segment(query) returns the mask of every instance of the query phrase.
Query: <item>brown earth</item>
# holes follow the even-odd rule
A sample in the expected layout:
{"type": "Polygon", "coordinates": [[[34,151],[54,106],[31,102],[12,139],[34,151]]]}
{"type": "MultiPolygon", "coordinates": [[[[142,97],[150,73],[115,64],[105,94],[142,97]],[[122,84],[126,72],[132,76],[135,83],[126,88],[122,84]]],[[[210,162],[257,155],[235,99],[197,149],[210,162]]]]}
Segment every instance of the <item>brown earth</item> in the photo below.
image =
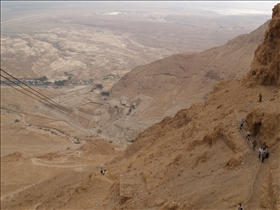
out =
{"type": "MultiPolygon", "coordinates": [[[[209,88],[219,81],[236,78],[241,78],[251,66],[253,59],[253,53],[257,47],[264,40],[264,33],[268,26],[269,21],[250,34],[243,34],[229,41],[223,46],[217,47],[198,53],[188,54],[190,53],[176,54],[171,56],[146,65],[139,66],[133,69],[123,77],[113,87],[111,91],[113,97],[118,97],[125,96],[133,99],[142,94],[146,95],[150,97],[154,97],[154,101],[161,104],[163,113],[167,109],[171,108],[172,104],[162,103],[165,101],[170,101],[174,100],[178,103],[187,103],[194,95],[200,95],[201,101],[205,95],[209,93],[209,88]],[[165,98],[164,95],[169,95],[168,99],[165,98]]],[[[147,114],[151,114],[149,111],[147,114]]]]}
{"type": "Polygon", "coordinates": [[[106,122],[106,127],[97,127],[104,134],[112,137],[117,136],[129,140],[136,138],[136,133],[138,133],[167,116],[173,116],[181,109],[190,107],[194,102],[203,102],[211,92],[213,88],[219,81],[236,78],[242,78],[246,73],[252,64],[254,51],[264,38],[265,31],[268,27],[269,21],[250,34],[243,34],[229,41],[225,45],[207,50],[200,53],[188,53],[176,54],[149,64],[136,67],[129,72],[116,83],[111,90],[112,99],[108,101],[110,105],[108,110],[107,106],[100,107],[103,111],[101,116],[104,116],[102,123],[106,122]],[[124,98],[129,105],[136,103],[136,109],[129,113],[129,108],[120,105],[124,98]],[[129,126],[130,130],[125,129],[129,126]],[[110,118],[107,116],[109,112],[110,118]],[[118,108],[113,107],[118,106],[118,108]]]}
{"type": "MultiPolygon", "coordinates": [[[[1,159],[1,209],[218,209],[236,209],[240,202],[247,209],[279,209],[279,151],[280,134],[279,85],[279,76],[269,76],[270,84],[264,83],[257,77],[247,75],[243,80],[226,80],[217,84],[205,102],[195,103],[189,108],[180,110],[174,117],[167,117],[139,134],[136,140],[123,152],[121,147],[113,142],[104,142],[77,121],[71,121],[66,117],[62,120],[58,114],[46,112],[43,105],[36,107],[41,111],[34,116],[27,113],[37,105],[30,99],[18,101],[18,94],[9,88],[1,89],[1,96],[11,95],[10,105],[18,110],[9,111],[9,106],[1,110],[1,141],[2,148],[1,159]],[[261,164],[257,151],[252,150],[250,142],[255,139],[258,143],[257,148],[266,143],[270,152],[270,157],[261,164]],[[64,126],[63,132],[40,129],[39,126],[51,127],[54,120],[58,120],[55,125],[64,126]],[[241,118],[245,119],[244,129],[240,131],[238,122],[241,118]],[[252,136],[250,141],[245,140],[245,132],[250,129],[252,136]],[[106,167],[107,171],[105,176],[100,175],[99,167],[106,167]],[[258,102],[258,93],[263,94],[263,102],[258,102]],[[79,140],[80,144],[73,144],[73,137],[79,140]],[[92,155],[97,154],[98,158],[92,155]]],[[[280,62],[275,55],[270,63],[269,75],[277,75],[279,69],[274,63],[280,62]]],[[[279,29],[279,22],[273,20],[279,18],[280,4],[274,7],[274,15],[272,21],[279,29]]],[[[264,55],[274,50],[274,46],[266,43],[264,55]]],[[[272,33],[278,33],[271,24],[264,40],[272,33]]],[[[272,37],[271,43],[279,43],[279,35],[272,37]]],[[[255,60],[262,59],[256,56],[255,60]]]]}

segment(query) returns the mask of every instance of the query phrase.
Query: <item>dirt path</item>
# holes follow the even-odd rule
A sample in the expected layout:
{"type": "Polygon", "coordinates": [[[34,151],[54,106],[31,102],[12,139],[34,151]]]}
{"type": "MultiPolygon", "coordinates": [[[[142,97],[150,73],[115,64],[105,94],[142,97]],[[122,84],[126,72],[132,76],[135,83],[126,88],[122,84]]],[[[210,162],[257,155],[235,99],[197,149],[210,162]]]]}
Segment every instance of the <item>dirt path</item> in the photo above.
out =
{"type": "Polygon", "coordinates": [[[275,98],[274,96],[270,96],[265,98],[264,99],[263,97],[262,102],[256,101],[246,104],[243,106],[242,110],[248,112],[253,108],[261,103],[264,104],[265,102],[265,104],[269,102],[271,100],[275,98]]]}
{"type": "Polygon", "coordinates": [[[115,183],[113,182],[115,181],[111,181],[113,180],[107,178],[106,175],[102,176],[101,175],[97,177],[99,180],[105,181],[111,184],[115,183]]]}
{"type": "Polygon", "coordinates": [[[249,197],[248,204],[248,209],[256,210],[257,209],[262,209],[259,207],[260,201],[261,203],[262,187],[263,181],[266,175],[268,164],[264,162],[265,163],[260,163],[259,168],[257,172],[256,176],[253,183],[251,196],[249,197]]]}
{"type": "MultiPolygon", "coordinates": [[[[252,156],[252,161],[259,161],[257,167],[256,172],[255,172],[253,177],[252,178],[252,182],[249,196],[245,202],[244,203],[245,207],[253,210],[260,209],[259,205],[261,201],[262,189],[262,184],[266,174],[268,165],[267,163],[261,163],[260,159],[255,159],[258,155],[258,151],[257,150],[253,150],[251,149],[252,145],[252,144],[251,140],[243,139],[247,142],[252,152],[250,156],[252,156]]],[[[243,119],[248,111],[260,102],[254,102],[243,107],[247,107],[247,109],[243,109],[241,114],[239,112],[239,115],[235,109],[235,111],[237,119],[238,120],[241,115],[243,119]]],[[[242,128],[241,133],[241,135],[246,137],[246,133],[242,128]]],[[[265,100],[268,101],[268,99],[265,100]]]]}
{"type": "MultiPolygon", "coordinates": [[[[44,163],[41,161],[40,161],[36,158],[31,158],[32,164],[40,166],[49,167],[64,168],[80,167],[85,167],[86,165],[87,164],[77,165],[60,165],[52,164],[44,163]]],[[[60,164],[62,163],[65,163],[65,161],[63,162],[56,162],[60,164]]]]}
{"type": "MultiPolygon", "coordinates": [[[[55,164],[50,164],[40,161],[36,158],[32,158],[30,159],[32,163],[33,164],[37,166],[49,167],[60,168],[73,168],[72,170],[78,171],[82,171],[87,165],[86,164],[76,165],[56,165],[55,163],[61,164],[64,163],[70,162],[70,161],[52,162],[55,164]]],[[[43,180],[36,183],[33,183],[19,189],[2,196],[1,197],[1,201],[3,201],[7,199],[11,199],[16,195],[25,190],[41,183],[45,181],[46,179],[43,180]]],[[[104,181],[105,181],[111,184],[115,183],[114,182],[106,177],[107,176],[101,176],[97,178],[104,181]]],[[[93,165],[96,166],[96,169],[100,167],[100,164],[98,164],[93,165]]],[[[102,166],[104,164],[102,163],[101,163],[102,166]]],[[[38,203],[37,207],[39,205],[38,203]]],[[[45,178],[47,178],[46,176],[45,178]]]]}
{"type": "Polygon", "coordinates": [[[39,183],[34,183],[36,184],[31,184],[17,190],[9,193],[3,196],[1,196],[1,201],[9,198],[12,199],[10,198],[14,197],[14,195],[18,194],[22,191],[27,189],[39,183]]]}

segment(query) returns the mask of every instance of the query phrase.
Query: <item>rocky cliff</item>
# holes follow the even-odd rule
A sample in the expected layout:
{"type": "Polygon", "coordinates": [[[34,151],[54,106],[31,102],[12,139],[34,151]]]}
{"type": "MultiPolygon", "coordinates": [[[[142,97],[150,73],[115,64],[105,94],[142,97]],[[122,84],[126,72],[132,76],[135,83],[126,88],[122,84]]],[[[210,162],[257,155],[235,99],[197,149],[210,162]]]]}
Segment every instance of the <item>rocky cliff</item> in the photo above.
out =
{"type": "Polygon", "coordinates": [[[269,30],[266,31],[265,36],[264,42],[258,46],[257,50],[255,51],[255,55],[253,63],[251,69],[248,73],[245,80],[250,81],[250,84],[273,85],[280,86],[280,81],[279,77],[280,73],[280,32],[279,34],[280,28],[280,3],[273,8],[272,20],[269,25],[269,30]]]}

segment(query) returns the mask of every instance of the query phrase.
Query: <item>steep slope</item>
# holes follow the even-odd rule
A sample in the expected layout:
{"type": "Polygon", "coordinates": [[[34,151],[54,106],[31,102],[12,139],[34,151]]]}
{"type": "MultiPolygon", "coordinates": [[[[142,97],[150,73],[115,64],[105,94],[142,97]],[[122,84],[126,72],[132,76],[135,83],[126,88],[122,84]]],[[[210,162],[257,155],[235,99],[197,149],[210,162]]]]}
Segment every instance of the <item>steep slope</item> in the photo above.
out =
{"type": "MultiPolygon", "coordinates": [[[[120,209],[128,209],[153,207],[157,209],[209,209],[213,208],[226,209],[233,209],[239,202],[249,209],[265,208],[276,209],[279,184],[278,180],[279,168],[279,129],[280,115],[278,107],[279,101],[278,88],[258,87],[254,89],[248,89],[241,85],[241,81],[227,81],[218,84],[203,107],[202,103],[193,105],[190,109],[182,110],[172,118],[168,117],[141,133],[135,141],[127,150],[121,161],[117,161],[107,166],[115,176],[120,175],[120,209]],[[250,128],[252,132],[252,140],[258,138],[258,146],[265,144],[269,147],[272,156],[262,164],[258,159],[258,153],[252,150],[250,144],[245,138],[245,133],[250,128]],[[258,100],[255,91],[260,91],[269,96],[265,103],[257,104],[247,112],[243,112],[244,105],[253,103],[258,100]],[[238,122],[243,116],[247,122],[244,131],[238,128],[238,122]],[[116,163],[121,167],[115,167],[116,163]]],[[[110,197],[118,197],[117,194],[112,193],[110,197]]]]}
{"type": "Polygon", "coordinates": [[[103,106],[102,117],[96,130],[101,131],[105,135],[115,138],[122,138],[122,140],[128,140],[135,139],[138,133],[167,116],[173,116],[181,109],[190,107],[191,104],[205,100],[217,82],[227,79],[240,78],[245,75],[250,66],[253,59],[253,52],[263,40],[265,31],[268,27],[269,21],[256,30],[249,34],[240,35],[223,46],[213,48],[200,53],[185,53],[173,55],[146,65],[140,66],[132,70],[121,79],[111,90],[112,95],[112,99],[108,101],[110,108],[103,106]],[[136,108],[129,112],[129,108],[122,107],[120,102],[124,98],[131,103],[136,103],[136,108]]]}
{"type": "MultiPolygon", "coordinates": [[[[112,173],[120,175],[119,182],[119,193],[120,209],[146,208],[163,209],[209,209],[213,208],[226,209],[233,209],[241,202],[247,209],[257,209],[262,208],[277,209],[279,205],[279,157],[280,127],[279,92],[279,88],[274,86],[280,79],[276,76],[269,76],[269,83],[273,86],[261,86],[256,84],[253,88],[242,85],[243,81],[237,80],[221,82],[215,86],[213,92],[205,102],[192,105],[189,109],[182,110],[176,114],[174,118],[168,117],[141,133],[135,141],[126,151],[121,160],[112,161],[107,167],[112,167],[112,173]],[[258,146],[267,145],[270,150],[270,158],[261,163],[257,151],[252,150],[251,140],[257,139],[258,146]],[[243,131],[239,129],[238,122],[243,117],[246,123],[243,131]],[[252,136],[250,141],[245,139],[246,130],[251,130],[252,136]],[[265,96],[263,102],[257,102],[259,91],[265,96]]],[[[269,42],[264,41],[266,48],[265,55],[271,55],[268,59],[273,67],[278,61],[278,57],[273,55],[275,47],[272,43],[279,43],[279,29],[269,42]]],[[[266,33],[265,41],[269,37],[280,24],[277,20],[280,16],[280,3],[274,7],[272,23],[266,33]]],[[[279,68],[270,68],[269,75],[277,75],[279,68]]],[[[253,75],[248,80],[257,82],[261,81],[253,75]]],[[[116,192],[112,190],[110,198],[119,197],[116,192]]],[[[256,53],[255,60],[261,60],[261,54],[256,53]]],[[[112,199],[107,203],[110,207],[112,199]]],[[[260,84],[269,85],[264,82],[260,84]]]]}
{"type": "MultiPolygon", "coordinates": [[[[279,209],[280,200],[279,196],[280,192],[279,176],[280,132],[279,87],[274,85],[278,82],[276,76],[271,79],[271,84],[248,86],[243,81],[260,81],[252,76],[243,80],[229,80],[218,83],[204,103],[195,103],[190,108],[181,110],[173,117],[168,117],[139,134],[134,143],[127,148],[124,153],[105,164],[108,173],[104,176],[98,174],[97,168],[93,166],[82,172],[76,171],[58,176],[37,186],[33,186],[4,201],[4,209],[47,209],[51,208],[62,209],[184,209],[235,209],[240,202],[247,209],[279,209]],[[258,152],[252,149],[251,141],[257,139],[257,148],[265,144],[269,147],[270,157],[262,163],[258,158],[258,152]],[[244,129],[240,129],[238,122],[241,118],[245,119],[244,129]],[[251,130],[251,139],[247,140],[245,136],[247,130],[251,130]],[[258,95],[261,91],[263,95],[263,101],[258,103],[258,95]],[[38,188],[46,191],[46,196],[42,192],[36,195],[38,188]]],[[[276,14],[272,19],[279,18],[280,4],[274,7],[276,14]]],[[[279,36],[275,36],[270,42],[279,42],[279,36]]],[[[279,69],[275,68],[270,70],[272,75],[279,69]]],[[[270,26],[267,36],[274,27],[270,26]]],[[[270,62],[275,63],[275,56],[270,62]]]]}
{"type": "Polygon", "coordinates": [[[135,98],[141,94],[148,96],[153,98],[150,103],[149,107],[151,111],[138,111],[136,115],[141,115],[145,112],[145,115],[154,115],[153,106],[161,105],[161,110],[157,110],[156,115],[164,114],[168,109],[173,108],[173,115],[184,105],[185,108],[191,105],[190,101],[195,97],[201,101],[216,83],[220,80],[238,78],[243,77],[250,66],[253,59],[253,53],[256,48],[263,40],[264,32],[267,28],[269,21],[250,34],[240,35],[223,46],[204,51],[200,53],[186,54],[178,54],[153,62],[153,63],[137,67],[124,76],[111,90],[113,97],[118,97],[125,96],[131,98],[135,98]]]}
{"type": "Polygon", "coordinates": [[[279,105],[279,89],[275,87],[257,85],[253,88],[246,87],[238,80],[220,82],[215,87],[213,92],[205,102],[192,105],[189,109],[182,110],[176,114],[174,118],[168,117],[141,133],[135,141],[126,151],[125,155],[108,164],[110,174],[114,174],[114,179],[119,180],[115,186],[113,186],[105,206],[109,208],[118,205],[117,209],[205,209],[217,208],[222,209],[233,209],[241,202],[247,209],[254,209],[263,208],[276,209],[279,201],[279,181],[278,177],[279,171],[279,125],[280,120],[279,105]],[[252,133],[252,140],[257,138],[258,147],[265,144],[269,147],[271,155],[263,164],[258,160],[258,153],[252,150],[250,142],[245,139],[245,132],[250,129],[252,133]],[[238,128],[238,121],[243,117],[246,123],[243,131],[238,128]],[[260,91],[264,96],[264,101],[259,104],[257,95],[260,91]]]}
{"type": "Polygon", "coordinates": [[[279,89],[274,87],[257,86],[252,89],[242,85],[242,81],[223,81],[214,87],[214,91],[204,103],[193,104],[189,109],[182,110],[173,117],[168,117],[141,133],[132,145],[128,147],[124,154],[105,164],[107,171],[106,176],[101,176],[99,172],[100,167],[94,166],[86,168],[82,171],[74,170],[63,173],[37,185],[32,186],[2,201],[2,209],[47,209],[51,208],[62,209],[214,209],[236,209],[237,203],[242,203],[246,209],[258,209],[262,208],[275,209],[279,200],[279,148],[280,136],[279,89]],[[258,139],[258,147],[265,144],[269,147],[270,156],[262,165],[258,158],[258,153],[252,150],[250,144],[245,138],[245,133],[250,128],[252,132],[252,140],[258,139]],[[265,97],[263,103],[256,103],[258,99],[256,92],[262,92],[265,97]],[[243,131],[239,129],[237,120],[242,118],[246,120],[243,131]],[[247,109],[248,105],[254,105],[251,109],[247,109]]]}

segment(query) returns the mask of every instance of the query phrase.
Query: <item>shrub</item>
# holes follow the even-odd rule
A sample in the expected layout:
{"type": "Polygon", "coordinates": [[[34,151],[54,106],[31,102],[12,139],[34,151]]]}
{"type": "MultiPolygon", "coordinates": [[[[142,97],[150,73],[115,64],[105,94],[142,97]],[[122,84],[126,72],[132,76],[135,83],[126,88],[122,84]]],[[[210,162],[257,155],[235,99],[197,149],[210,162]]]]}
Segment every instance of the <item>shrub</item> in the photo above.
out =
{"type": "Polygon", "coordinates": [[[57,80],[59,81],[55,81],[54,84],[58,86],[60,86],[64,85],[67,81],[68,80],[57,80]]]}

